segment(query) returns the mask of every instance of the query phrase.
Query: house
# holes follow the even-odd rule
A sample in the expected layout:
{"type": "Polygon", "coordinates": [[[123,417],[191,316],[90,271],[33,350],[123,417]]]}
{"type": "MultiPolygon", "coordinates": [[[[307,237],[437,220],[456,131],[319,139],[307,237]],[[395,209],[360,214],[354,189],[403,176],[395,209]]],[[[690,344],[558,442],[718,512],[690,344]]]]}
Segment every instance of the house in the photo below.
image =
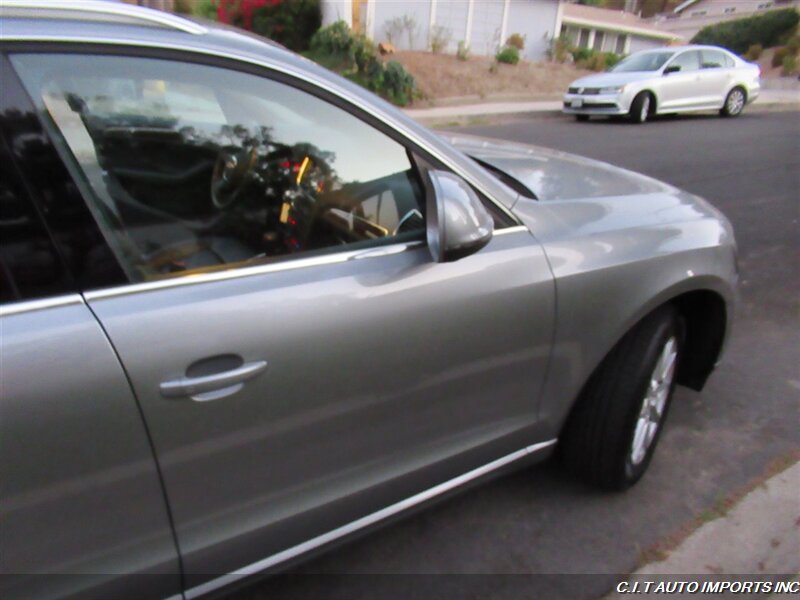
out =
{"type": "Polygon", "coordinates": [[[460,41],[469,47],[471,54],[494,55],[511,34],[517,33],[525,37],[524,59],[545,61],[554,33],[561,31],[561,16],[566,4],[557,0],[322,0],[323,24],[328,24],[340,19],[345,20],[350,26],[361,30],[375,41],[390,41],[397,49],[428,50],[434,35],[447,40],[444,51],[454,53],[460,41]]]}
{"type": "Polygon", "coordinates": [[[800,0],[686,0],[679,5],[670,13],[659,16],[653,21],[664,29],[690,39],[702,28],[725,21],[751,16],[772,10],[790,7],[800,8],[800,0]]]}
{"type": "Polygon", "coordinates": [[[682,36],[641,19],[637,15],[627,12],[575,4],[563,4],[561,27],[561,34],[570,37],[576,46],[620,54],[627,54],[646,49],[684,42],[682,36]]]}

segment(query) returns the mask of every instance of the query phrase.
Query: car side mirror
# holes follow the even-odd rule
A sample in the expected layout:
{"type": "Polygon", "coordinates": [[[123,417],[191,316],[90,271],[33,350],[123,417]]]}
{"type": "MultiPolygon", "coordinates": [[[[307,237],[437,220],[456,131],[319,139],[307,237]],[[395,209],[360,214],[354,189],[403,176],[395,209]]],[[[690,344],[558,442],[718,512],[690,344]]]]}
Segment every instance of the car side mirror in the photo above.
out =
{"type": "Polygon", "coordinates": [[[667,75],[671,73],[679,72],[682,68],[678,65],[671,65],[665,68],[663,75],[667,75]]]}
{"type": "Polygon", "coordinates": [[[433,190],[433,199],[435,203],[428,212],[428,226],[427,230],[428,244],[434,259],[438,262],[454,261],[476,252],[490,242],[493,232],[493,219],[473,189],[459,176],[446,171],[432,170],[428,172],[433,190]]]}

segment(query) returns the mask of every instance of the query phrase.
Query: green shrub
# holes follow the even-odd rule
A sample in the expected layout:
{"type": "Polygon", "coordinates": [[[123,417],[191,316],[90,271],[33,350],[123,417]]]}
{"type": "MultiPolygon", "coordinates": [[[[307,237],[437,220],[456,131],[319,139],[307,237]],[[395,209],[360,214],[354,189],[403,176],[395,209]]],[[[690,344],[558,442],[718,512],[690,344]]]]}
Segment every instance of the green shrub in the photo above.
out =
{"type": "Polygon", "coordinates": [[[586,61],[592,57],[594,53],[594,50],[587,48],[575,48],[572,52],[573,58],[576,63],[586,61]]]}
{"type": "Polygon", "coordinates": [[[785,46],[791,54],[798,54],[800,51],[800,35],[796,35],[789,40],[785,46]]]}
{"type": "Polygon", "coordinates": [[[354,37],[349,27],[345,21],[340,20],[318,30],[313,36],[310,41],[310,48],[315,51],[324,52],[333,55],[349,55],[354,42],[354,37]]]}
{"type": "Polygon", "coordinates": [[[517,33],[515,33],[508,37],[505,45],[508,47],[513,47],[520,51],[524,50],[525,42],[525,36],[521,35],[517,33]]]}
{"type": "Polygon", "coordinates": [[[382,76],[382,80],[377,91],[399,106],[405,106],[413,100],[416,90],[415,80],[411,74],[409,74],[401,64],[395,61],[389,61],[385,66],[382,76]]]}
{"type": "Polygon", "coordinates": [[[470,49],[468,45],[467,46],[463,40],[458,42],[458,45],[456,55],[459,60],[464,61],[468,61],[470,53],[470,49]]]}
{"type": "Polygon", "coordinates": [[[776,45],[785,34],[795,28],[800,20],[800,16],[794,8],[788,8],[768,12],[764,14],[720,23],[703,28],[692,38],[691,42],[699,44],[710,44],[724,47],[738,54],[744,54],[753,44],[760,44],[764,47],[770,47],[776,45]]]}
{"type": "Polygon", "coordinates": [[[440,26],[434,26],[431,28],[430,39],[430,48],[432,53],[439,53],[446,49],[449,44],[452,37],[452,33],[448,28],[440,26]]]}
{"type": "Polygon", "coordinates": [[[499,63],[503,63],[510,64],[514,65],[518,63],[520,59],[520,54],[519,49],[513,46],[506,46],[499,51],[495,56],[496,61],[499,63]]]}
{"type": "Polygon", "coordinates": [[[550,59],[558,63],[565,63],[574,50],[572,41],[567,35],[562,35],[557,38],[551,39],[550,46],[547,53],[550,59]]]}
{"type": "Polygon", "coordinates": [[[612,52],[608,52],[604,54],[605,69],[609,69],[614,66],[622,60],[622,56],[618,54],[612,52]]]}
{"type": "Polygon", "coordinates": [[[175,8],[176,12],[183,12],[211,20],[217,20],[217,13],[218,9],[216,0],[184,0],[181,2],[175,2],[175,8]],[[186,10],[187,6],[189,10],[186,10]]]}
{"type": "Polygon", "coordinates": [[[781,48],[776,48],[772,58],[771,65],[773,67],[778,67],[782,66],[784,58],[788,56],[791,53],[787,47],[779,47],[781,48]]]}
{"type": "Polygon", "coordinates": [[[782,64],[782,75],[787,76],[794,75],[797,71],[797,56],[791,54],[784,57],[782,64]]]}
{"type": "Polygon", "coordinates": [[[749,61],[757,61],[761,56],[763,52],[763,46],[760,44],[754,44],[749,47],[747,51],[744,55],[744,58],[749,61]]]}
{"type": "Polygon", "coordinates": [[[589,49],[582,48],[573,50],[573,56],[578,67],[595,71],[603,71],[612,67],[622,60],[622,56],[615,53],[609,52],[605,53],[589,49]]]}
{"type": "Polygon", "coordinates": [[[403,106],[411,102],[416,94],[416,86],[413,76],[406,71],[401,64],[394,61],[383,64],[380,59],[374,43],[362,34],[353,33],[344,21],[338,21],[319,30],[311,39],[311,51],[305,54],[310,58],[397,104],[403,106]]]}

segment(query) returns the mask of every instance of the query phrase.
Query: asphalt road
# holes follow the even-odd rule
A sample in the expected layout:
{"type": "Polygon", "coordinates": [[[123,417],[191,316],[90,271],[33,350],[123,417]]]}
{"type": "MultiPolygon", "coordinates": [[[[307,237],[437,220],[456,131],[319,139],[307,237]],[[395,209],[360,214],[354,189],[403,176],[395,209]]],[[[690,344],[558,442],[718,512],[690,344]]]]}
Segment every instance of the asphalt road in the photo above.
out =
{"type": "Polygon", "coordinates": [[[800,167],[800,113],[747,113],[733,121],[708,116],[665,119],[639,126],[604,121],[580,123],[564,118],[528,119],[500,125],[459,128],[465,132],[542,145],[589,156],[651,175],[709,199],[733,221],[739,244],[743,284],[737,324],[725,359],[701,394],[679,388],[661,443],[647,475],[636,487],[623,494],[599,493],[563,475],[554,464],[546,464],[497,479],[295,568],[289,575],[267,580],[239,595],[249,598],[568,598],[595,598],[610,590],[620,574],[632,571],[649,556],[648,549],[682,529],[731,494],[765,475],[772,463],[800,449],[800,167]],[[585,574],[564,579],[556,574],[585,574]]]}

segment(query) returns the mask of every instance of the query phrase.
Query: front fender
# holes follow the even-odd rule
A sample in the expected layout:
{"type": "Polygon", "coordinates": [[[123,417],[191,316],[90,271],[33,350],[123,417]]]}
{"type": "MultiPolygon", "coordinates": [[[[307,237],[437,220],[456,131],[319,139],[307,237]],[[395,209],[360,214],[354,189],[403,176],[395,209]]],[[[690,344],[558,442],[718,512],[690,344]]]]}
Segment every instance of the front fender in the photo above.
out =
{"type": "Polygon", "coordinates": [[[516,210],[542,243],[555,276],[557,299],[556,333],[551,364],[541,403],[541,417],[556,434],[587,379],[622,336],[646,315],[661,305],[689,292],[706,291],[715,293],[725,302],[727,319],[732,319],[736,297],[737,276],[735,260],[735,244],[729,223],[713,208],[690,195],[677,190],[649,195],[520,205],[516,210]]]}

